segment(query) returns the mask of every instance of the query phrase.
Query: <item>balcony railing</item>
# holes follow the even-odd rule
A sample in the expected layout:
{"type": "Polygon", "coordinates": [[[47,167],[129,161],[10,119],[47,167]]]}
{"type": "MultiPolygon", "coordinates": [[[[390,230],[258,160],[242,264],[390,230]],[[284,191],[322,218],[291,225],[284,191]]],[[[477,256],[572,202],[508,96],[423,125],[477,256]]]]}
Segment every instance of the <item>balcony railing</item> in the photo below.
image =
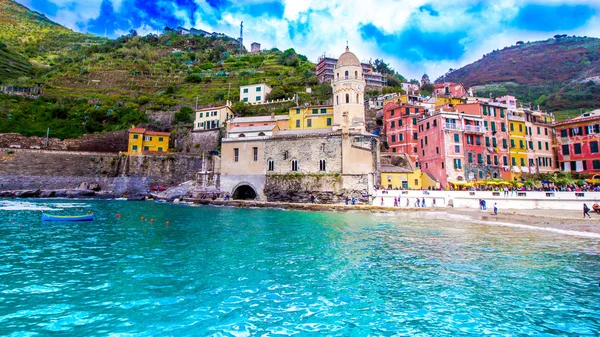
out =
{"type": "Polygon", "coordinates": [[[510,114],[508,114],[508,120],[519,121],[523,121],[523,122],[525,121],[525,117],[523,116],[516,115],[510,114]]]}
{"type": "Polygon", "coordinates": [[[474,133],[484,133],[487,131],[485,127],[481,126],[473,125],[465,125],[464,130],[465,132],[474,133]]]}
{"type": "Polygon", "coordinates": [[[462,131],[463,129],[462,125],[453,123],[444,123],[444,125],[443,129],[445,130],[449,130],[462,131]]]}

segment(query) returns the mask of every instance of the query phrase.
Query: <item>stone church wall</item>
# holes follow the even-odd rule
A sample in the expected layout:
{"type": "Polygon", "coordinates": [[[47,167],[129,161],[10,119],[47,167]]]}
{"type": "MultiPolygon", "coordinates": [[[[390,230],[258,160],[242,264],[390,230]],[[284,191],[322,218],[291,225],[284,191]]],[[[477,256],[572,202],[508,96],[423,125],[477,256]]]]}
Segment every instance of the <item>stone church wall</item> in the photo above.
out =
{"type": "MultiPolygon", "coordinates": [[[[298,173],[303,174],[333,174],[341,172],[341,161],[342,157],[341,148],[341,138],[337,136],[328,137],[276,139],[265,142],[265,152],[264,157],[266,166],[269,160],[274,160],[275,166],[274,170],[268,173],[281,174],[285,174],[296,173],[291,171],[291,162],[293,159],[298,160],[298,173]],[[320,160],[326,160],[326,171],[320,171],[320,160]],[[287,159],[283,158],[287,151],[287,159]]],[[[265,166],[265,170],[269,169],[265,166]]]]}

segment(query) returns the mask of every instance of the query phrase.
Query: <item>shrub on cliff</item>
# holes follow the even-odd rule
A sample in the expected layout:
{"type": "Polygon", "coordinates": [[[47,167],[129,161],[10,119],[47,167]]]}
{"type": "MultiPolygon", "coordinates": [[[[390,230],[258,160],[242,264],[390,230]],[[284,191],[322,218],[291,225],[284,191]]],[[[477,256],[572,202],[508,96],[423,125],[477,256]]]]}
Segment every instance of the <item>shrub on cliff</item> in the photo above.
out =
{"type": "Polygon", "coordinates": [[[183,123],[188,122],[192,120],[192,114],[194,114],[194,110],[188,107],[184,106],[185,107],[181,107],[179,111],[175,113],[175,121],[178,123],[183,123]]]}

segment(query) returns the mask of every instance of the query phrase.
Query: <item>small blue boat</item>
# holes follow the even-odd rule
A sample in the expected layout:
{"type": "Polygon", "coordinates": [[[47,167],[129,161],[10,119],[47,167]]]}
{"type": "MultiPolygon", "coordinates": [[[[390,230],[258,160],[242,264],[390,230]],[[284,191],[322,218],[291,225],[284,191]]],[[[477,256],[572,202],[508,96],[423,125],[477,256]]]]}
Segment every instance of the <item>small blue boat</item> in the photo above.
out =
{"type": "Polygon", "coordinates": [[[94,219],[94,214],[83,215],[67,216],[60,216],[56,215],[42,214],[42,221],[93,221],[94,219]]]}

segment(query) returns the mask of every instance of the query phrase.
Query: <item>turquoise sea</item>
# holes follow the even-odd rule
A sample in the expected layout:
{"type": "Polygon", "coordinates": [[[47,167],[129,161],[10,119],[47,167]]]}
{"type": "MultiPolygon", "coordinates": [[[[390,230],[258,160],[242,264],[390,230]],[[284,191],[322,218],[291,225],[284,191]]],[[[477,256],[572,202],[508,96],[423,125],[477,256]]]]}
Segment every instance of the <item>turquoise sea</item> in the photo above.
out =
{"type": "Polygon", "coordinates": [[[262,209],[195,207],[147,202],[108,201],[0,200],[0,336],[272,336],[279,335],[318,336],[445,336],[449,335],[538,336],[597,336],[600,332],[600,238],[592,236],[584,237],[476,222],[439,212],[388,214],[350,213],[316,213],[262,209]],[[91,223],[41,223],[40,218],[43,211],[56,214],[81,214],[93,209],[98,219],[91,223]]]}

